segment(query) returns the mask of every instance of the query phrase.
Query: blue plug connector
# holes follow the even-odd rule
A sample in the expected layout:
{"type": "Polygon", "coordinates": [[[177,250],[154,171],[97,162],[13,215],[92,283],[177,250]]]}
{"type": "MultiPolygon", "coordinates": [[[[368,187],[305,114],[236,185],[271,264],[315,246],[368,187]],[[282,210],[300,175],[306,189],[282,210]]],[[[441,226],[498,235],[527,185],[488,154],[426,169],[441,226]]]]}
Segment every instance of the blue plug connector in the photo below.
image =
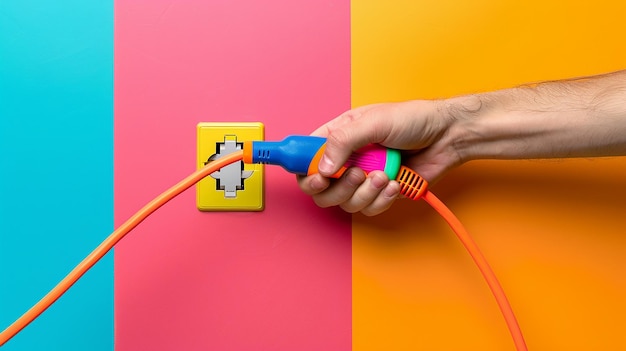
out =
{"type": "MultiPolygon", "coordinates": [[[[319,161],[324,153],[327,138],[312,136],[289,136],[283,140],[278,142],[258,141],[244,142],[244,155],[243,162],[248,163],[258,163],[279,165],[289,172],[301,175],[310,175],[318,172],[319,161]]],[[[399,151],[372,144],[365,147],[353,153],[347,163],[336,173],[331,177],[339,178],[348,167],[356,166],[367,172],[378,170],[384,171],[390,179],[395,179],[400,168],[401,156],[399,151]]]]}

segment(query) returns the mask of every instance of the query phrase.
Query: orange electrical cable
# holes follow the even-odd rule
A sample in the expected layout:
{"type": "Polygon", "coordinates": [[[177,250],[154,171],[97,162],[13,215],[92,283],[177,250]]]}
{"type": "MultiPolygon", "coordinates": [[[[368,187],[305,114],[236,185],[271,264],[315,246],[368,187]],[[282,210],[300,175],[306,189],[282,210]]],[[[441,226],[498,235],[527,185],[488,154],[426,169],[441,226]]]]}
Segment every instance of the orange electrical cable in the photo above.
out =
{"type": "Polygon", "coordinates": [[[519,325],[509,302],[502,287],[493,271],[477,245],[464,227],[455,215],[432,192],[426,190],[422,198],[428,203],[440,214],[453,230],[472,258],[479,269],[492,292],[504,318],[511,335],[517,351],[526,351],[527,347],[519,325]]]}
{"type": "MultiPolygon", "coordinates": [[[[47,294],[38,302],[12,324],[0,333],[0,347],[34,320],[59,298],[83,275],[122,239],[127,234],[151,214],[166,203],[205,177],[225,166],[243,158],[243,151],[237,151],[213,161],[167,190],[146,205],[119,227],[93,251],[47,294]]],[[[402,193],[415,200],[422,198],[434,208],[447,222],[465,247],[484,277],[495,298],[507,324],[517,350],[522,351],[528,351],[518,323],[507,298],[493,271],[480,250],[458,219],[435,195],[426,189],[428,183],[413,171],[403,166],[398,179],[401,185],[402,193]]]]}
{"type": "Polygon", "coordinates": [[[220,158],[206,165],[161,194],[146,205],[119,227],[95,249],[46,295],[12,324],[0,333],[0,347],[24,328],[48,308],[59,298],[82,276],[123,238],[127,234],[151,214],[166,203],[199,181],[212,173],[229,164],[233,163],[242,159],[243,155],[242,151],[237,151],[220,158]]]}
{"type": "Polygon", "coordinates": [[[426,180],[409,167],[401,166],[396,179],[400,184],[400,193],[410,199],[415,200],[423,199],[435,209],[446,221],[462,243],[474,261],[492,292],[504,318],[511,335],[517,351],[526,351],[527,349],[521,330],[508,300],[501,285],[487,261],[478,247],[467,231],[458,219],[433,193],[428,190],[428,184],[426,180]]]}

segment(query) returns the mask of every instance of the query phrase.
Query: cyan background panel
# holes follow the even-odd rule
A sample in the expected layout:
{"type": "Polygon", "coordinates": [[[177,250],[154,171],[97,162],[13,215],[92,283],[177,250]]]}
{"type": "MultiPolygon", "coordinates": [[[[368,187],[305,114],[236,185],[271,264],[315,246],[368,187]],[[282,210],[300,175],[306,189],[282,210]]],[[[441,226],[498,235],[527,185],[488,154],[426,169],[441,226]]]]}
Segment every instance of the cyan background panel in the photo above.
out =
{"type": "MultiPolygon", "coordinates": [[[[113,223],[113,1],[42,1],[0,1],[0,152],[2,156],[0,171],[0,327],[4,329],[42,297],[111,232],[113,223]]],[[[3,350],[113,350],[113,257],[111,252],[37,320],[6,344],[3,350]]]]}

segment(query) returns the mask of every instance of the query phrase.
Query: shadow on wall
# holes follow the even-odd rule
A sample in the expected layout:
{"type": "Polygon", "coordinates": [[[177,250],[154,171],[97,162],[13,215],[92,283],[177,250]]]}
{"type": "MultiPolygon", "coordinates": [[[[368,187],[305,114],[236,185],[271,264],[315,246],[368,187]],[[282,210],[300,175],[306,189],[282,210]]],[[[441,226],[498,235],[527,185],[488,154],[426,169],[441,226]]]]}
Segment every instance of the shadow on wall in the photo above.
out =
{"type": "MultiPolygon", "coordinates": [[[[485,224],[485,213],[489,214],[489,221],[506,226],[524,225],[539,230],[543,227],[550,231],[569,231],[575,235],[589,235],[579,227],[620,220],[626,208],[626,158],[598,158],[593,159],[558,160],[484,161],[471,162],[453,171],[431,189],[459,218],[473,235],[482,236],[480,232],[475,232],[474,227],[483,228],[485,224]]],[[[446,226],[445,222],[423,201],[416,202],[403,199],[397,201],[390,210],[381,215],[371,218],[360,215],[354,216],[354,225],[369,229],[358,231],[359,235],[379,246],[400,250],[407,243],[417,241],[441,245],[457,239],[447,233],[443,234],[442,226],[446,226]]],[[[600,226],[593,232],[594,236],[621,236],[623,230],[613,226],[612,230],[600,226]]],[[[493,232],[499,231],[493,227],[493,232]]]]}

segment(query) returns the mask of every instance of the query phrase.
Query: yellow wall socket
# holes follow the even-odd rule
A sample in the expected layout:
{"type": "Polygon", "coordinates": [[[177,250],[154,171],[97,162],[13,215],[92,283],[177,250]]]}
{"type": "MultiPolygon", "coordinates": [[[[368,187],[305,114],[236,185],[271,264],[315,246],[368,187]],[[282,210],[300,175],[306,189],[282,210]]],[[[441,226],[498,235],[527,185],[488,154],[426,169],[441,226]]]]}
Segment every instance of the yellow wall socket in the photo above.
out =
{"type": "MultiPolygon", "coordinates": [[[[196,186],[197,192],[197,208],[201,211],[262,211],[264,207],[264,166],[260,164],[245,164],[240,161],[225,167],[200,181],[196,186]]],[[[197,169],[204,167],[206,163],[243,147],[242,142],[247,141],[255,141],[264,140],[264,124],[256,122],[204,122],[197,125],[197,169]]]]}

